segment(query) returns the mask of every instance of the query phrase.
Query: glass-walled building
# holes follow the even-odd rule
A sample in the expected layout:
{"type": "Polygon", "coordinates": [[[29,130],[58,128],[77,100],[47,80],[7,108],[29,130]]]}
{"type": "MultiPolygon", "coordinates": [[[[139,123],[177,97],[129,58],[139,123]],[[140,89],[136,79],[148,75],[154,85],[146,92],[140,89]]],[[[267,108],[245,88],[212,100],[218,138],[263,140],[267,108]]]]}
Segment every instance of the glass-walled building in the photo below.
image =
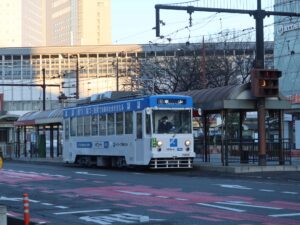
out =
{"type": "MultiPolygon", "coordinates": [[[[276,69],[282,70],[282,76],[280,80],[280,92],[291,99],[294,104],[293,107],[299,108],[300,100],[300,68],[299,64],[300,58],[300,40],[299,36],[300,32],[300,17],[290,17],[276,16],[274,22],[274,36],[274,64],[276,65],[276,69]]],[[[300,1],[280,0],[275,0],[274,11],[289,12],[300,13],[300,1]]]]}
{"type": "Polygon", "coordinates": [[[71,101],[77,98],[83,98],[99,92],[117,89],[116,85],[119,84],[119,90],[130,89],[130,85],[124,85],[130,81],[128,77],[134,76],[136,69],[128,70],[137,66],[137,58],[144,54],[141,46],[135,45],[129,45],[125,46],[109,46],[69,47],[22,48],[0,48],[0,91],[4,96],[4,106],[6,110],[15,111],[20,111],[41,110],[43,94],[43,79],[45,76],[46,96],[46,109],[58,108],[59,104],[58,97],[62,94],[67,97],[67,101],[71,101]]]}
{"type": "MultiPolygon", "coordinates": [[[[114,45],[92,46],[64,47],[11,48],[0,48],[0,93],[3,93],[4,99],[4,110],[9,111],[23,111],[42,110],[43,92],[43,78],[45,78],[45,87],[46,93],[45,97],[46,105],[46,109],[53,109],[62,106],[58,97],[64,96],[63,103],[73,102],[77,99],[87,97],[97,93],[119,90],[134,91],[143,89],[146,81],[159,83],[164,75],[160,72],[166,64],[172,62],[171,58],[182,54],[197,57],[197,63],[202,56],[202,47],[200,43],[188,45],[182,44],[152,45],[114,45]],[[154,80],[150,75],[156,73],[162,74],[154,80]],[[158,65],[162,62],[162,66],[158,65]]],[[[226,49],[224,49],[224,43],[211,43],[206,45],[207,53],[212,50],[214,54],[226,55],[231,59],[237,57],[241,60],[240,55],[247,55],[254,59],[255,47],[255,43],[234,43],[230,44],[226,43],[226,49]]],[[[269,42],[266,46],[266,62],[273,62],[272,56],[273,52],[273,44],[269,42]]],[[[231,66],[235,66],[236,62],[233,60],[231,66]]]]}

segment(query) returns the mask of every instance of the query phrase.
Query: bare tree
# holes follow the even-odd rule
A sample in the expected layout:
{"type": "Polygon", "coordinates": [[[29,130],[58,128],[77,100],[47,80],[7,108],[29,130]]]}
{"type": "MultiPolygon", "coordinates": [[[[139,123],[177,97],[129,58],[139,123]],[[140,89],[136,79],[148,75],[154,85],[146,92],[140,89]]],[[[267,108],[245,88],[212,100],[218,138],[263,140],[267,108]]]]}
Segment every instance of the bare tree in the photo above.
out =
{"type": "Polygon", "coordinates": [[[130,77],[132,86],[140,90],[144,93],[171,93],[197,89],[210,88],[245,83],[249,81],[254,58],[253,54],[253,49],[249,48],[249,43],[220,43],[210,43],[204,48],[200,44],[195,44],[188,46],[182,44],[178,50],[168,54],[149,54],[144,58],[138,59],[139,63],[129,67],[133,76],[130,77]],[[247,48],[248,50],[242,50],[247,48]]]}

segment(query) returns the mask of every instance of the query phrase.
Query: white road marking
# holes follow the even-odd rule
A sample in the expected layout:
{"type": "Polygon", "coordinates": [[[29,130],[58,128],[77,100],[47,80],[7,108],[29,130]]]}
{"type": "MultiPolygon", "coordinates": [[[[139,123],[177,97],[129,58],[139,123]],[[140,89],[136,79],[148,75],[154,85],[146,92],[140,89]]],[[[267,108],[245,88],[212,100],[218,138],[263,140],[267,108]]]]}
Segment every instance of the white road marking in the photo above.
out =
{"type": "Polygon", "coordinates": [[[111,210],[109,209],[101,209],[97,210],[91,210],[77,211],[61,212],[57,213],[53,213],[53,214],[58,215],[75,214],[82,213],[99,212],[108,212],[111,210]]]}
{"type": "Polygon", "coordinates": [[[250,190],[253,188],[244,187],[246,186],[237,185],[223,184],[218,184],[222,187],[227,188],[237,189],[246,190],[250,190]]]}
{"type": "Polygon", "coordinates": [[[280,192],[284,194],[288,194],[297,195],[298,193],[299,192],[294,192],[284,191],[285,192],[280,192]]]}
{"type": "Polygon", "coordinates": [[[79,218],[87,222],[93,222],[102,225],[110,225],[114,223],[115,222],[120,222],[124,223],[129,224],[143,223],[153,221],[165,221],[162,219],[152,219],[148,216],[144,215],[138,215],[127,213],[123,213],[119,214],[112,214],[104,216],[93,216],[95,217],[88,216],[84,216],[79,218]]]}
{"type": "Polygon", "coordinates": [[[268,206],[254,205],[250,204],[247,202],[233,201],[230,201],[226,202],[216,202],[214,203],[228,205],[238,206],[249,207],[256,208],[271,209],[276,210],[280,210],[283,208],[273,207],[268,206]]]}
{"type": "Polygon", "coordinates": [[[55,206],[56,208],[65,209],[69,208],[70,207],[62,206],[55,206]]]}
{"type": "Polygon", "coordinates": [[[43,205],[48,206],[52,206],[54,204],[48,203],[40,203],[43,205]]]}
{"type": "Polygon", "coordinates": [[[288,214],[280,214],[270,215],[268,216],[275,217],[289,217],[296,216],[300,216],[300,213],[290,213],[288,214]]]}
{"type": "Polygon", "coordinates": [[[51,175],[54,177],[65,177],[67,176],[61,175],[55,174],[57,175],[51,175]]]}
{"type": "Polygon", "coordinates": [[[99,176],[104,177],[108,175],[103,174],[97,174],[85,172],[81,172],[79,171],[74,173],[79,174],[86,175],[95,176],[99,176]]]}
{"type": "Polygon", "coordinates": [[[39,203],[41,201],[30,199],[29,198],[29,202],[35,203],[39,203]]]}
{"type": "Polygon", "coordinates": [[[3,196],[0,197],[0,202],[1,200],[4,201],[22,201],[22,198],[10,198],[3,196]]]}
{"type": "Polygon", "coordinates": [[[199,205],[206,206],[216,208],[227,210],[237,212],[245,212],[245,210],[235,209],[237,208],[225,207],[216,205],[203,203],[195,203],[199,205]]]}
{"type": "Polygon", "coordinates": [[[118,192],[125,193],[133,195],[142,196],[150,196],[151,194],[150,193],[140,192],[125,191],[123,190],[117,190],[118,192]]]}
{"type": "Polygon", "coordinates": [[[158,198],[168,199],[170,197],[164,196],[155,196],[158,198]]]}
{"type": "Polygon", "coordinates": [[[189,199],[181,198],[175,198],[175,200],[182,201],[187,201],[189,199]]]}
{"type": "Polygon", "coordinates": [[[266,192],[274,192],[274,190],[266,189],[259,189],[259,191],[266,192]]]}

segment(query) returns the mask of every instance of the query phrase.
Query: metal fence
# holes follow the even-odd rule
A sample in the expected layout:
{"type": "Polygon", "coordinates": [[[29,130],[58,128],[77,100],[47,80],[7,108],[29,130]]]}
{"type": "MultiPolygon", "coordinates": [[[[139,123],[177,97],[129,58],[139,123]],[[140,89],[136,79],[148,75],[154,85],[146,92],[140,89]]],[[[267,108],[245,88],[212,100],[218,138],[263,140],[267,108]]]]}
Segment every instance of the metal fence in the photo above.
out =
{"type": "MultiPolygon", "coordinates": [[[[258,163],[258,153],[259,155],[258,146],[258,139],[224,139],[223,144],[217,141],[217,145],[210,142],[207,143],[207,149],[205,153],[205,147],[203,139],[195,139],[194,144],[196,154],[203,162],[220,163],[223,165],[235,164],[239,163],[244,164],[253,164],[258,163]],[[218,155],[221,157],[214,157],[218,155]]],[[[292,155],[291,153],[292,147],[290,139],[266,139],[266,158],[267,162],[277,162],[280,164],[284,164],[288,163],[291,164],[292,160],[292,155]]]]}
{"type": "MultiPolygon", "coordinates": [[[[232,163],[250,163],[254,164],[258,162],[258,157],[259,153],[258,146],[258,139],[244,140],[230,139],[225,140],[224,165],[228,165],[232,163]]],[[[278,162],[279,164],[283,164],[287,163],[291,164],[291,146],[290,139],[266,139],[266,158],[267,162],[278,162]]]]}

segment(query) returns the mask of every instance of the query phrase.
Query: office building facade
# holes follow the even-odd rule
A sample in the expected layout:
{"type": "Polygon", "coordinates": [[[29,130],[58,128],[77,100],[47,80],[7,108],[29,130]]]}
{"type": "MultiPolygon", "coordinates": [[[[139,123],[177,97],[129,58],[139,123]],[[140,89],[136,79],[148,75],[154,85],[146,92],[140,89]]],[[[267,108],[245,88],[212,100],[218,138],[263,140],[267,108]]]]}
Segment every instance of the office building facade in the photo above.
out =
{"type": "Polygon", "coordinates": [[[93,45],[104,45],[111,44],[111,0],[0,0],[0,47],[19,47],[62,46],[93,45]]]}
{"type": "Polygon", "coordinates": [[[0,47],[42,46],[46,44],[45,33],[44,29],[45,25],[44,8],[45,10],[44,0],[1,0],[0,3],[0,47]]]}
{"type": "Polygon", "coordinates": [[[46,1],[47,17],[47,25],[48,29],[47,36],[47,46],[66,46],[73,45],[71,46],[84,45],[106,45],[111,44],[111,0],[54,0],[50,1],[46,1]]]}
{"type": "MultiPolygon", "coordinates": [[[[282,76],[280,79],[280,92],[291,99],[294,108],[300,108],[300,89],[299,82],[300,84],[300,68],[299,64],[300,58],[300,41],[299,37],[300,31],[300,17],[290,17],[276,16],[274,20],[274,64],[276,65],[276,69],[282,70],[282,76]]],[[[300,9],[300,1],[279,0],[275,1],[274,9],[275,11],[299,13],[300,9]]]]}

